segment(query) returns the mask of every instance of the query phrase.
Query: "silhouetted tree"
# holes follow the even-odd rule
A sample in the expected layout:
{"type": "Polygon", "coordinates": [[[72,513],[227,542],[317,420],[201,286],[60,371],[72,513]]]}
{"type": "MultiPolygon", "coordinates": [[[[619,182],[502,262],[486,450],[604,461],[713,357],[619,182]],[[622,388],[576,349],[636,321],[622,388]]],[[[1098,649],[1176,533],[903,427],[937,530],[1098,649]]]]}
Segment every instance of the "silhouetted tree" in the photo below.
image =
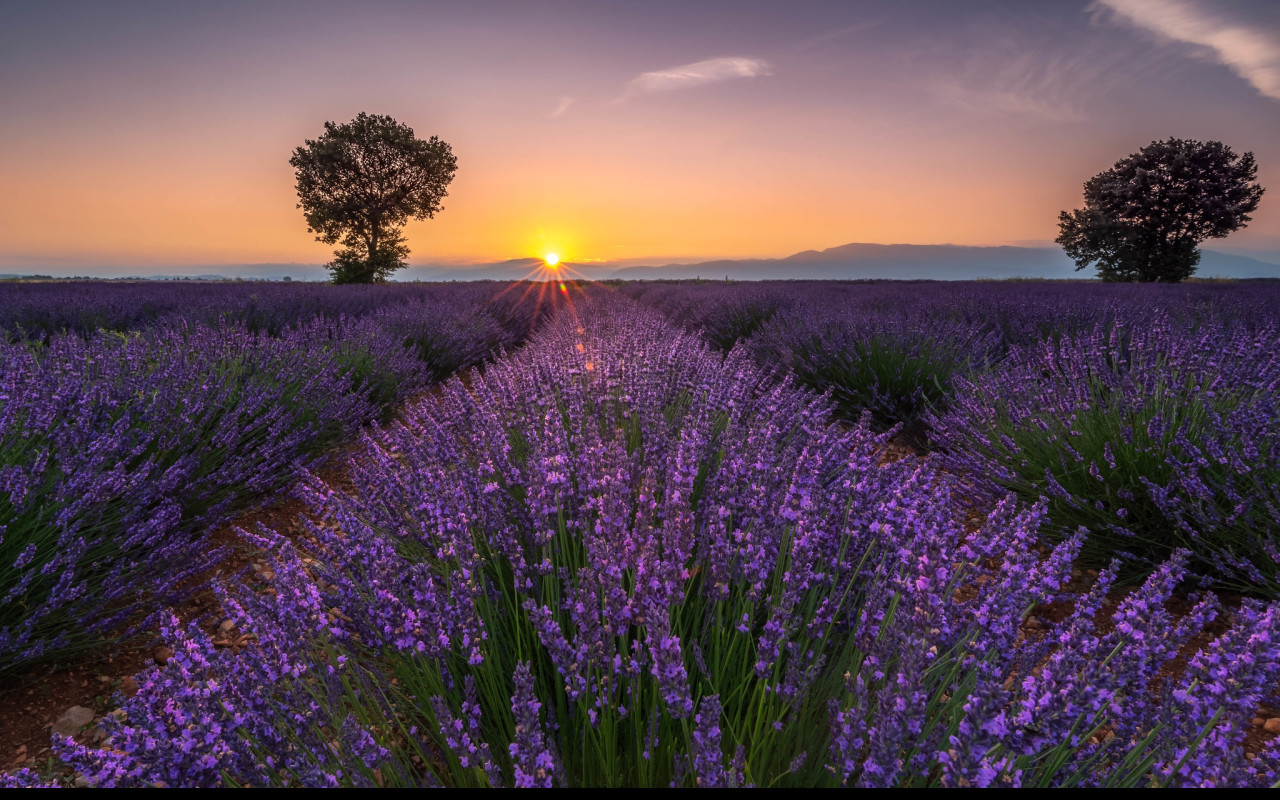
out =
{"type": "Polygon", "coordinates": [[[1220,238],[1246,225],[1265,190],[1254,182],[1257,170],[1252,152],[1238,156],[1222,142],[1169,139],[1152,143],[1084,183],[1085,208],[1060,213],[1060,233],[1056,240],[1082,270],[1096,261],[1099,278],[1105,281],[1179,281],[1191,276],[1200,260],[1199,243],[1208,238],[1220,238]]]}
{"type": "Polygon", "coordinates": [[[409,252],[400,229],[409,219],[429,219],[442,209],[441,202],[456,171],[456,160],[449,145],[433,135],[428,141],[416,138],[412,129],[388,116],[361,114],[349,123],[324,122],[324,134],[296,149],[289,163],[296,169],[296,188],[308,227],[322,243],[343,245],[329,265],[335,283],[369,283],[386,281],[394,271],[405,266],[409,252]]]}

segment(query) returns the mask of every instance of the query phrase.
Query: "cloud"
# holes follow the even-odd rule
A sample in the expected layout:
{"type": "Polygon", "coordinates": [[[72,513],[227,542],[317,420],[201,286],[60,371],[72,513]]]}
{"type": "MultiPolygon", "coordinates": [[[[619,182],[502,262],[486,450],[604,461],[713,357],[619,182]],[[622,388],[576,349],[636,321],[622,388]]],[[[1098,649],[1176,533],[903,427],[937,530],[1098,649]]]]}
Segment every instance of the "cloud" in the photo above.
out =
{"type": "Polygon", "coordinates": [[[878,26],[882,23],[878,20],[847,26],[821,33],[794,43],[789,49],[800,52],[816,49],[838,40],[878,26]]]}
{"type": "Polygon", "coordinates": [[[757,77],[771,74],[769,64],[763,60],[739,57],[727,57],[706,60],[653,72],[642,73],[628,83],[618,101],[641,95],[660,93],[698,86],[731,79],[757,77]]]}
{"type": "Polygon", "coordinates": [[[939,78],[934,85],[934,92],[948,104],[980,115],[1034,117],[1054,122],[1079,122],[1086,119],[1085,106],[1089,98],[1085,90],[1088,80],[1077,80],[1081,72],[1064,67],[1057,59],[1046,61],[1030,54],[1024,54],[1007,60],[981,59],[971,62],[958,74],[939,78]]]}
{"type": "Polygon", "coordinates": [[[1088,110],[1098,98],[1167,67],[1162,57],[1139,48],[1118,51],[1095,44],[1085,46],[1026,37],[1015,30],[987,30],[981,44],[956,63],[945,61],[946,72],[933,78],[931,89],[941,101],[968,112],[987,116],[1036,118],[1050,122],[1082,122],[1089,118],[1088,110]]]}
{"type": "Polygon", "coordinates": [[[575,98],[568,96],[562,96],[559,101],[557,107],[553,110],[549,116],[553,118],[557,117],[565,113],[575,102],[575,98]]]}
{"type": "Polygon", "coordinates": [[[1227,67],[1247,81],[1261,94],[1272,99],[1280,100],[1280,35],[1273,31],[1266,31],[1214,13],[1195,0],[1095,0],[1090,11],[1110,11],[1116,17],[1165,38],[1197,46],[1208,56],[1227,67]]]}

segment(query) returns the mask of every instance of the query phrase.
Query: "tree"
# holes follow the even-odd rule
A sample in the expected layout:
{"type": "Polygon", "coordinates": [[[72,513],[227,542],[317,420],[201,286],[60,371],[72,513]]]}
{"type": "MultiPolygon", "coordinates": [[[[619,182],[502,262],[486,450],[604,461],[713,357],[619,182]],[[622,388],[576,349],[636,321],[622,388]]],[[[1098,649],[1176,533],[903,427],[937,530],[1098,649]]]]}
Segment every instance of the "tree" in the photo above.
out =
{"type": "Polygon", "coordinates": [[[1172,139],[1152,143],[1084,183],[1085,208],[1059,213],[1060,233],[1056,240],[1081,270],[1097,261],[1098,276],[1105,281],[1179,281],[1191,276],[1200,260],[1199,243],[1208,238],[1220,238],[1246,225],[1265,190],[1254,182],[1257,170],[1252,152],[1239,156],[1221,142],[1172,139]]]}
{"type": "Polygon", "coordinates": [[[361,283],[384,282],[396,269],[404,268],[409,251],[400,228],[410,219],[429,219],[442,210],[441,202],[456,171],[456,160],[449,145],[433,135],[428,141],[416,138],[413,129],[388,116],[361,114],[349,123],[324,122],[325,133],[297,148],[288,163],[296,169],[296,189],[309,230],[323,243],[343,245],[329,265],[335,283],[361,283]]]}

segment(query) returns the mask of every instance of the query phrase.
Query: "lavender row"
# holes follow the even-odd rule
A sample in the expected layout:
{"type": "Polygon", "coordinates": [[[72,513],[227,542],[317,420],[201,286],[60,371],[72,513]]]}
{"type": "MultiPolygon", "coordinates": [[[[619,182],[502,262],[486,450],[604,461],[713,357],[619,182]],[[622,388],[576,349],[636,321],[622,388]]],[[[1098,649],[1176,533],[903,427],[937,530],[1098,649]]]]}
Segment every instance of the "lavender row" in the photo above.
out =
{"type": "Polygon", "coordinates": [[[493,298],[469,288],[451,301],[414,299],[356,317],[316,318],[269,335],[227,321],[213,326],[181,320],[136,332],[53,336],[44,342],[0,344],[0,643],[0,671],[92,643],[104,635],[145,622],[146,615],[174,602],[180,586],[219,557],[204,542],[210,528],[287,482],[328,448],[416,391],[517,341],[514,331],[533,324],[532,311],[516,302],[488,303],[493,298]],[[506,309],[500,321],[490,311],[506,309]]]}
{"type": "Polygon", "coordinates": [[[90,337],[101,330],[122,332],[183,324],[239,324],[251,332],[265,331],[274,334],[321,317],[353,319],[412,303],[446,303],[466,307],[493,302],[490,315],[507,323],[519,322],[508,318],[511,313],[527,316],[529,310],[513,308],[511,301],[521,294],[504,291],[504,285],[488,283],[448,284],[351,285],[287,283],[65,282],[9,283],[0,294],[0,337],[10,340],[43,339],[64,332],[90,337]]]}
{"type": "Polygon", "coordinates": [[[1202,324],[1230,323],[1252,329],[1274,323],[1280,315],[1280,287],[1274,283],[1147,285],[1040,282],[899,282],[778,281],[731,283],[687,282],[635,282],[621,285],[620,292],[658,310],[681,327],[701,330],[713,344],[724,349],[751,336],[778,313],[801,306],[842,310],[848,317],[901,314],[928,321],[951,321],[996,331],[1005,346],[1031,343],[1109,323],[1118,311],[1143,314],[1160,312],[1176,324],[1193,329],[1202,324]]]}
{"type": "Polygon", "coordinates": [[[1280,595],[1280,325],[1255,329],[1206,324],[1194,331],[1157,314],[1013,350],[995,370],[959,380],[949,410],[931,420],[936,445],[948,469],[970,477],[970,494],[982,503],[1012,490],[1027,498],[1047,496],[1055,526],[1066,533],[1083,524],[1090,532],[1084,557],[1100,567],[1119,557],[1125,574],[1144,576],[1179,547],[1194,553],[1193,569],[1208,581],[1245,592],[1280,595]]]}
{"type": "MultiPolygon", "coordinates": [[[[1177,620],[1165,604],[1185,573],[1185,553],[1176,553],[1141,588],[1104,612],[1115,574],[1104,571],[1061,622],[1023,625],[1029,608],[1063,596],[1082,537],[1067,538],[1046,557],[1036,545],[1047,508],[1003,498],[976,531],[966,525],[954,478],[920,458],[881,463],[885,436],[838,424],[824,400],[767,374],[740,349],[724,356],[650,313],[614,298],[599,297],[556,319],[525,348],[466,384],[453,380],[399,423],[366,434],[364,452],[350,460],[355,487],[349,494],[311,480],[308,499],[318,514],[307,555],[266,531],[257,540],[275,553],[275,592],[227,591],[226,612],[258,642],[242,655],[214,650],[198,630],[171,625],[174,659],[140,676],[141,689],[109,722],[105,750],[57,742],[62,757],[94,785],[801,786],[1258,785],[1275,781],[1277,749],[1246,759],[1241,745],[1249,719],[1280,682],[1280,608],[1251,600],[1229,613],[1207,594],[1177,620]],[[1191,641],[1204,642],[1182,670],[1164,671],[1191,641]]],[[[7,779],[15,786],[40,780],[26,772],[7,779]]]]}

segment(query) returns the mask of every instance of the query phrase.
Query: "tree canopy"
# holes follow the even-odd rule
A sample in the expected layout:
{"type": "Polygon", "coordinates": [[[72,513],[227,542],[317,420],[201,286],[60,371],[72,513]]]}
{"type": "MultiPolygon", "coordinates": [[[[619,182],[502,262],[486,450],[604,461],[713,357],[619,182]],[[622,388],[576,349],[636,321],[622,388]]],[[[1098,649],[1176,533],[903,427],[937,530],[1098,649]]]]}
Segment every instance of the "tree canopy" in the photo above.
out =
{"type": "Polygon", "coordinates": [[[429,140],[417,139],[412,128],[387,116],[362,113],[349,123],[324,122],[324,134],[296,149],[289,162],[296,170],[296,190],[309,229],[321,243],[342,245],[329,265],[335,283],[380,283],[405,265],[409,251],[400,228],[410,219],[429,219],[443,209],[441,203],[457,168],[450,146],[433,135],[429,140]]]}
{"type": "Polygon", "coordinates": [[[1179,281],[1191,276],[1200,260],[1199,243],[1208,238],[1220,238],[1246,225],[1265,190],[1255,183],[1257,168],[1252,152],[1238,155],[1222,142],[1169,139],[1152,143],[1084,183],[1084,208],[1059,213],[1060,233],[1056,240],[1076,263],[1078,271],[1096,262],[1099,277],[1106,281],[1179,281]]]}

